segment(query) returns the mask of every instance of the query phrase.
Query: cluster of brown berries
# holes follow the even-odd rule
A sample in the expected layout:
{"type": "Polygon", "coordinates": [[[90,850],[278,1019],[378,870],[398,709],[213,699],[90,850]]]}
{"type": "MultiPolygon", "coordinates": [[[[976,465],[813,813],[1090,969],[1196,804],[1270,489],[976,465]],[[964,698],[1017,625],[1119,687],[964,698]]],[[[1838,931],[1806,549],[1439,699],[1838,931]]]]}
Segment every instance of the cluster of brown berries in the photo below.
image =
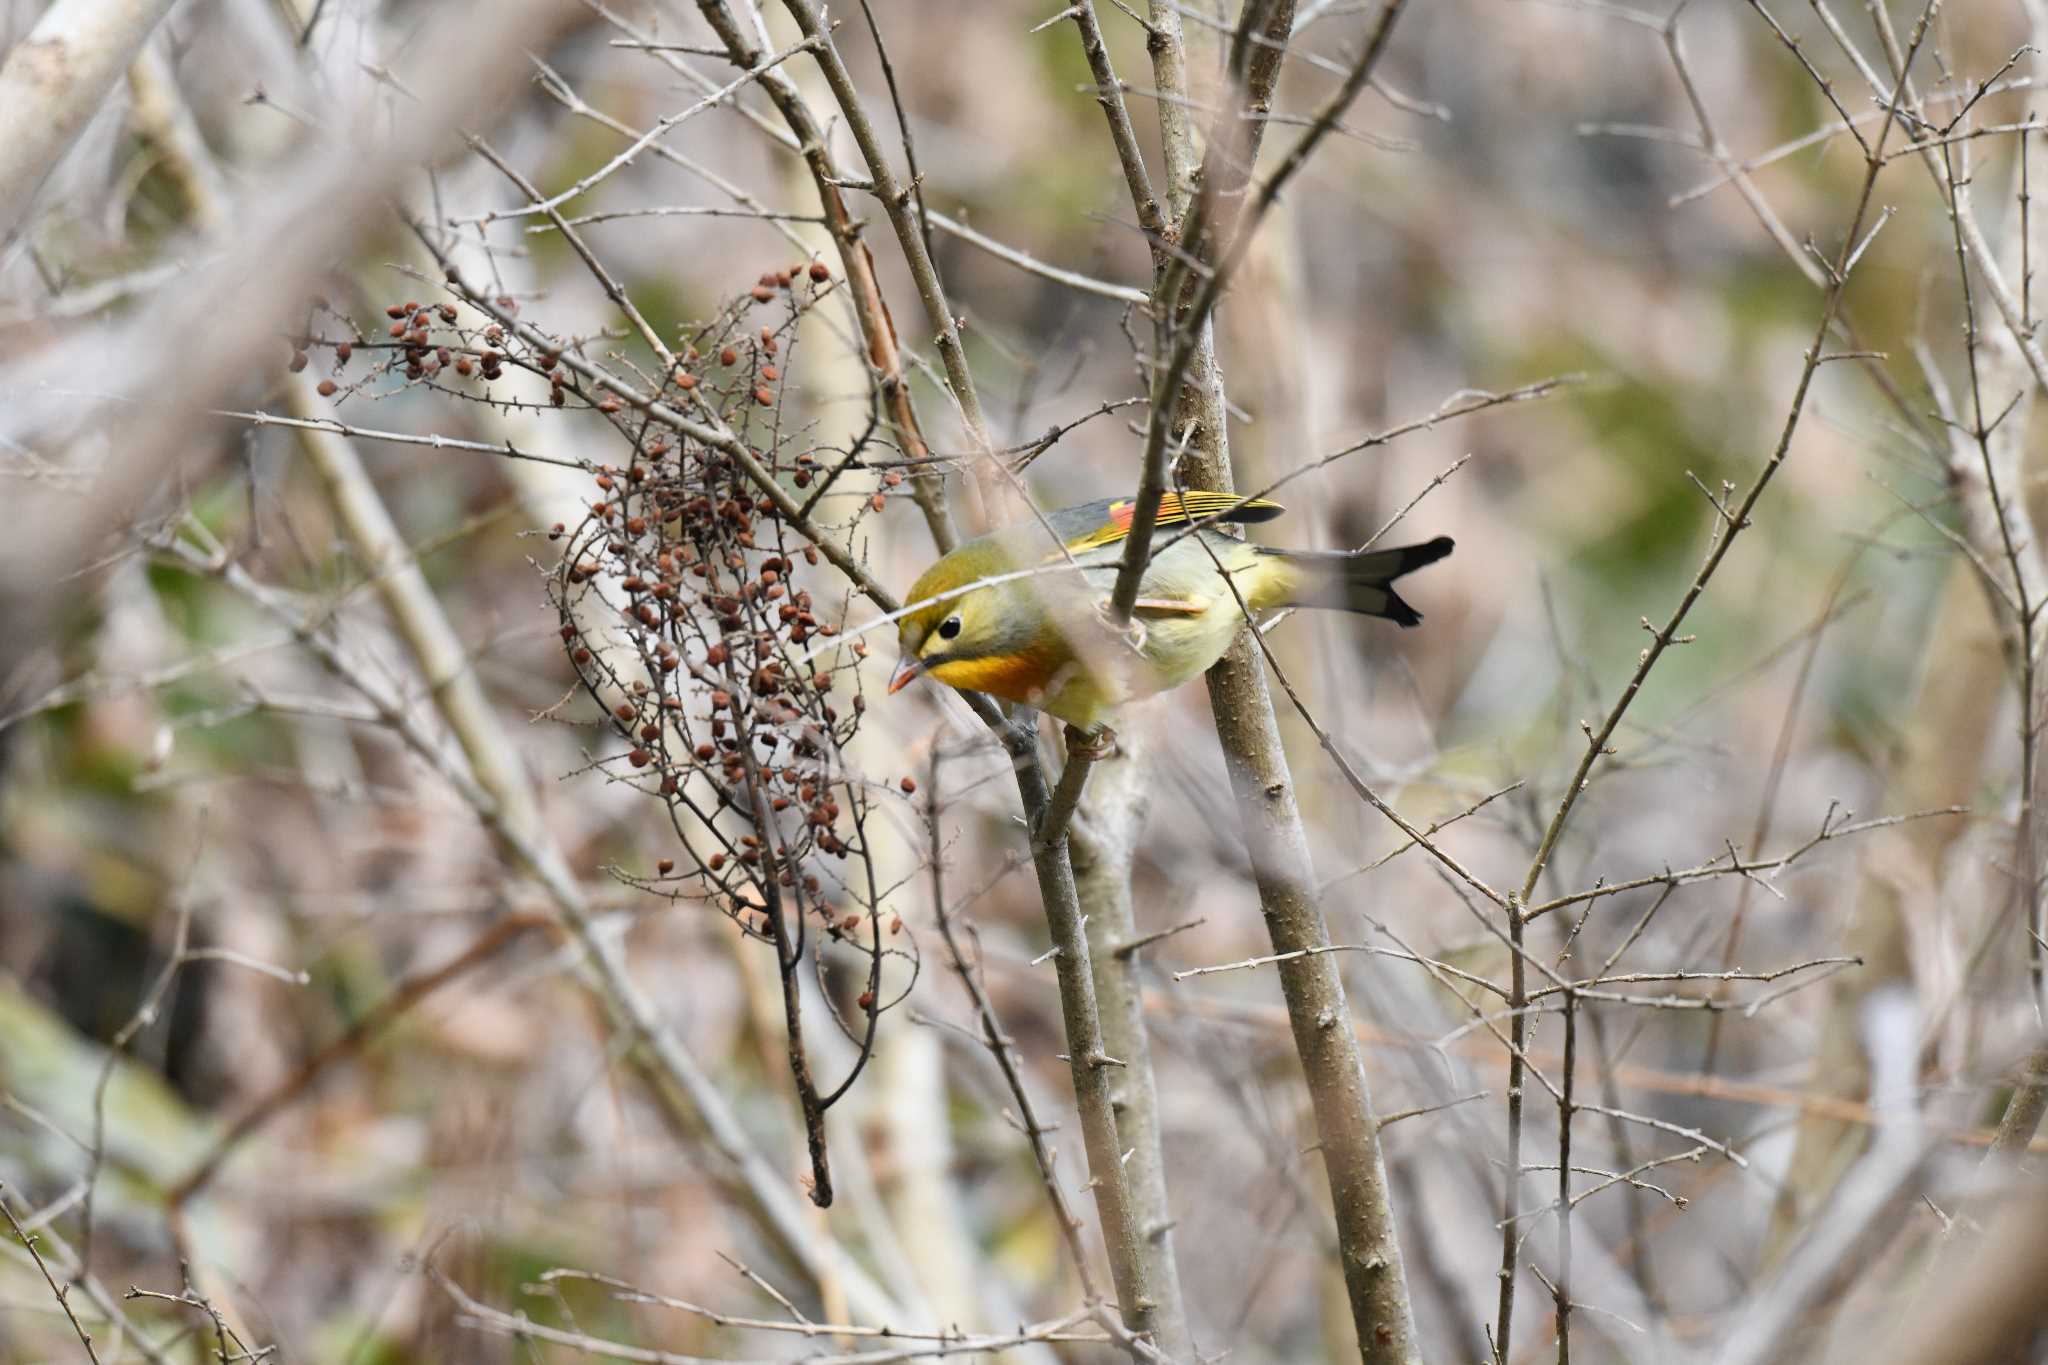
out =
{"type": "MultiPolygon", "coordinates": [[[[409,382],[432,381],[448,376],[492,382],[502,378],[508,365],[517,363],[548,378],[552,404],[562,407],[569,379],[555,350],[529,350],[499,322],[492,321],[479,328],[461,326],[458,306],[446,301],[426,305],[413,298],[386,306],[384,338],[375,341],[364,338],[347,318],[331,309],[324,299],[314,299],[313,316],[330,312],[355,336],[331,342],[309,327],[309,335],[295,341],[287,368],[298,374],[310,363],[309,348],[331,347],[337,377],[348,366],[358,346],[391,351],[391,358],[371,372],[400,371],[409,382]]],[[[332,396],[340,389],[334,377],[322,379],[317,388],[322,396],[332,396]]],[[[517,313],[517,300],[505,295],[494,302],[506,314],[517,313]]]]}
{"type": "MultiPolygon", "coordinates": [[[[406,378],[414,381],[435,376],[445,369],[455,368],[457,358],[452,347],[434,342],[436,320],[443,326],[452,328],[459,316],[454,305],[444,302],[434,307],[410,300],[386,307],[388,337],[397,345],[406,378]]],[[[486,380],[500,378],[504,354],[496,349],[485,349],[481,354],[481,373],[486,380]]],[[[467,374],[470,357],[465,354],[459,358],[465,363],[457,372],[467,374]]],[[[497,332],[502,342],[502,331],[493,324],[491,330],[497,332]]]]}
{"type": "Polygon", "coordinates": [[[792,287],[793,283],[805,275],[815,284],[822,284],[831,280],[830,268],[823,261],[813,261],[807,266],[801,263],[789,269],[764,272],[750,294],[755,302],[769,302],[778,289],[786,290],[792,287]]]}
{"type": "MultiPolygon", "coordinates": [[[[565,649],[587,689],[607,700],[607,722],[624,743],[624,770],[663,798],[679,821],[693,822],[715,844],[695,873],[706,893],[752,930],[767,877],[832,927],[845,912],[828,910],[815,860],[865,857],[860,828],[871,794],[847,775],[841,752],[856,731],[866,702],[827,662],[805,657],[839,628],[799,579],[820,551],[792,529],[731,453],[644,433],[630,463],[593,468],[594,497],[582,522],[550,530],[564,548],[555,585],[565,649]]],[[[745,331],[733,317],[722,331],[685,348],[672,382],[695,401],[721,406],[726,423],[769,470],[794,476],[814,461],[750,430],[782,376],[774,328],[745,331]]]]}

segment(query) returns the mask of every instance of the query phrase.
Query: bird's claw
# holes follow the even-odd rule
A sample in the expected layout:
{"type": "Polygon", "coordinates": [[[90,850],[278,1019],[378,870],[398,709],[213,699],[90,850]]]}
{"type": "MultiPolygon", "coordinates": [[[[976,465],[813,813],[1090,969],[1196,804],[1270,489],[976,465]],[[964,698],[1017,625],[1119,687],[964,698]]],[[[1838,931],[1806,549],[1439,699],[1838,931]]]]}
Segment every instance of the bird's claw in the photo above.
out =
{"type": "Polygon", "coordinates": [[[1096,602],[1096,612],[1101,625],[1120,642],[1134,652],[1143,653],[1148,637],[1148,629],[1143,621],[1134,616],[1126,622],[1119,624],[1115,618],[1109,599],[1102,599],[1096,602]]]}
{"type": "Polygon", "coordinates": [[[1100,725],[1091,730],[1083,730],[1077,727],[1069,726],[1066,731],[1066,744],[1069,758],[1094,762],[1108,757],[1116,751],[1118,739],[1116,732],[1108,725],[1100,725]]]}

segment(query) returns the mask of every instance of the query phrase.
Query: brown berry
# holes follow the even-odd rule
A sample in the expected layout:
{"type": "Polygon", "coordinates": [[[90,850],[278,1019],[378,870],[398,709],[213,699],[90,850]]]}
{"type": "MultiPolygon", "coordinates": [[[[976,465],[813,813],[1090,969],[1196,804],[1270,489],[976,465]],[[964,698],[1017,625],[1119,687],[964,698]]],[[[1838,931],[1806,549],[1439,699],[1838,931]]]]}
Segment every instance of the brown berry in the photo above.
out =
{"type": "Polygon", "coordinates": [[[824,261],[814,261],[809,267],[809,276],[812,281],[821,283],[829,280],[831,273],[829,266],[824,261]]]}
{"type": "Polygon", "coordinates": [[[646,750],[642,748],[635,748],[628,755],[629,762],[636,768],[644,768],[652,762],[652,755],[646,750]]]}
{"type": "Polygon", "coordinates": [[[316,387],[318,394],[323,397],[330,397],[337,392],[337,385],[332,379],[322,379],[316,387]]]}
{"type": "Polygon", "coordinates": [[[665,876],[670,874],[673,870],[675,865],[673,860],[664,858],[657,862],[656,867],[658,874],[665,876]]]}
{"type": "Polygon", "coordinates": [[[917,788],[916,780],[910,776],[904,776],[901,780],[899,785],[902,791],[907,794],[914,793],[917,788]]]}

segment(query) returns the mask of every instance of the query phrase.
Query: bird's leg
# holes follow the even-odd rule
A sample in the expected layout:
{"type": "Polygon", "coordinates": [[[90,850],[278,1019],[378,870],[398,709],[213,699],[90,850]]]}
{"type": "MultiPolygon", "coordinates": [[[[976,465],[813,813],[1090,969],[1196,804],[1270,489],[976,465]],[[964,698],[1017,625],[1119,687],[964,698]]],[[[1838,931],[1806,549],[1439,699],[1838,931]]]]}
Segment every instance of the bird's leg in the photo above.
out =
{"type": "Polygon", "coordinates": [[[1092,762],[1106,758],[1115,751],[1117,744],[1117,734],[1108,724],[1099,724],[1087,730],[1070,725],[1065,728],[1066,748],[1070,759],[1082,759],[1092,762]]]}

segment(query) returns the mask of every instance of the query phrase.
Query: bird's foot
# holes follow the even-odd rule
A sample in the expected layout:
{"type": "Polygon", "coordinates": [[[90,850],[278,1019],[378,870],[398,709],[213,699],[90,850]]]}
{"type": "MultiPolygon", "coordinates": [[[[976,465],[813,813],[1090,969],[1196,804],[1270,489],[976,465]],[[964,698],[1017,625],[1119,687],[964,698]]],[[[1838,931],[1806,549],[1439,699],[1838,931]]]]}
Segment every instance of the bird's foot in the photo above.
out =
{"type": "Polygon", "coordinates": [[[1097,600],[1096,612],[1099,623],[1115,639],[1134,652],[1140,653],[1144,650],[1149,634],[1146,624],[1134,614],[1129,621],[1119,624],[1115,618],[1108,598],[1097,600]]]}
{"type": "Polygon", "coordinates": [[[1107,758],[1115,752],[1118,740],[1115,731],[1105,723],[1087,730],[1070,725],[1066,727],[1065,738],[1069,759],[1080,759],[1092,762],[1107,758]]]}

